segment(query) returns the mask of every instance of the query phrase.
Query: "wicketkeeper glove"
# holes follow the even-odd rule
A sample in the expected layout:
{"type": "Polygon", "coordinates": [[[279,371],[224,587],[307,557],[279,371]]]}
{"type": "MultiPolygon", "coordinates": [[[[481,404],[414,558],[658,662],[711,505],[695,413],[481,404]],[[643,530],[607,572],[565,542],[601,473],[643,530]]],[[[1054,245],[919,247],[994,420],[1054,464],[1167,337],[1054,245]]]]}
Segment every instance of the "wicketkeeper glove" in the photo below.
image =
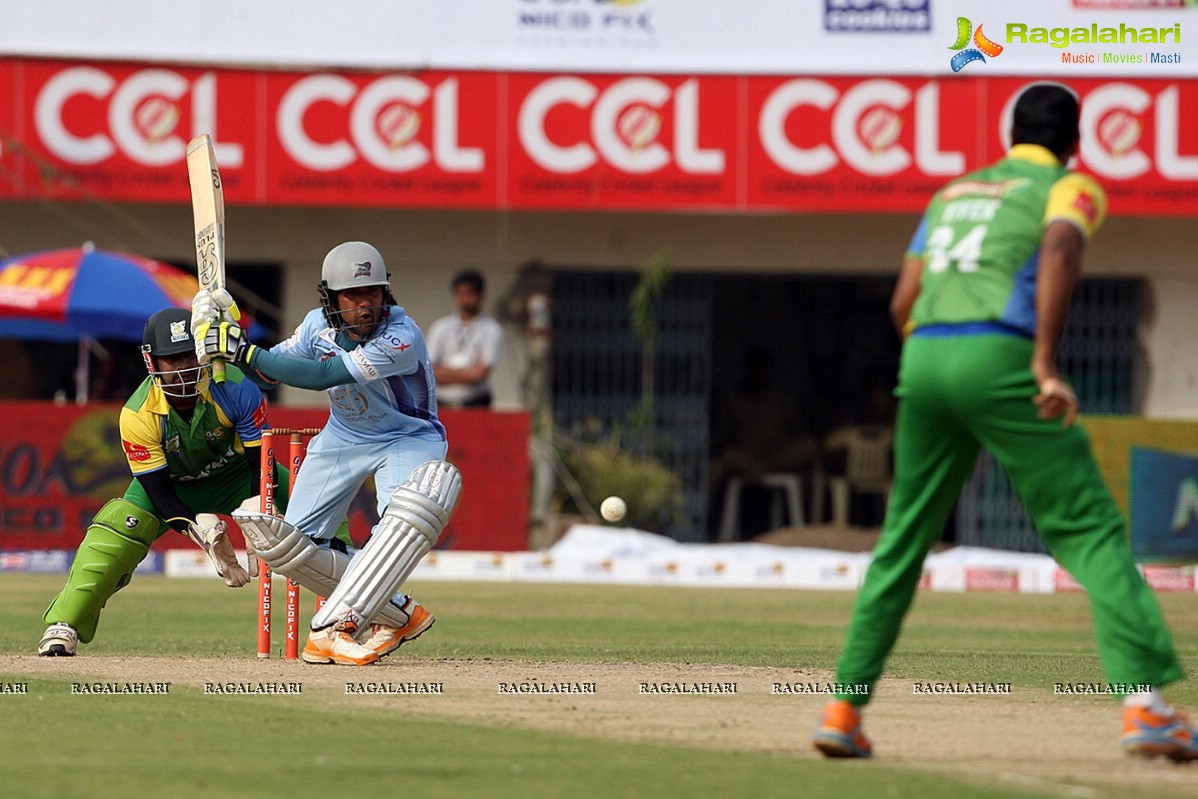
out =
{"type": "Polygon", "coordinates": [[[202,364],[210,363],[213,358],[219,358],[235,363],[248,364],[258,348],[249,342],[247,333],[239,325],[226,322],[201,324],[194,334],[196,339],[198,360],[202,364]]]}
{"type": "Polygon", "coordinates": [[[213,563],[218,574],[229,587],[241,587],[250,582],[251,577],[257,577],[257,557],[249,558],[249,570],[241,565],[226,534],[226,523],[214,514],[200,513],[188,527],[188,535],[208,556],[213,563]]]}

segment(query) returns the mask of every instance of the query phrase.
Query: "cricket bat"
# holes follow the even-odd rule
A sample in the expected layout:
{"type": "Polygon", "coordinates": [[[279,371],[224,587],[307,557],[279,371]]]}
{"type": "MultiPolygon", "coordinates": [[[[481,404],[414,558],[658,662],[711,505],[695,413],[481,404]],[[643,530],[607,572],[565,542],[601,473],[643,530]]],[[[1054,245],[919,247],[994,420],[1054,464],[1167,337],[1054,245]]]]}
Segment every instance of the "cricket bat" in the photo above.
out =
{"type": "MultiPolygon", "coordinates": [[[[200,286],[211,291],[225,287],[225,215],[222,183],[211,138],[208,134],[200,134],[191,140],[187,146],[186,157],[192,203],[195,238],[197,273],[200,286]]],[[[225,381],[225,362],[217,359],[212,362],[214,379],[218,384],[225,381]]]]}

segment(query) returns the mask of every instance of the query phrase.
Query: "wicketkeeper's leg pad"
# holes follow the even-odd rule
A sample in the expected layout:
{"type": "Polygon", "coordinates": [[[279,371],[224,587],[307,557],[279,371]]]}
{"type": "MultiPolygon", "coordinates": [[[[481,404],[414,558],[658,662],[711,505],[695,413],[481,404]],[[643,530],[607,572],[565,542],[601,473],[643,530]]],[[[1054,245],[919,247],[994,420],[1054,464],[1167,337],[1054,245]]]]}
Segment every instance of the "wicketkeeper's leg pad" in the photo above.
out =
{"type": "MultiPolygon", "coordinates": [[[[280,518],[255,511],[236,509],[232,514],[248,543],[257,551],[257,555],[274,571],[291,579],[303,587],[321,596],[327,597],[334,593],[350,562],[350,557],[343,552],[320,546],[297,528],[280,518]]],[[[404,627],[409,621],[408,614],[392,603],[387,603],[380,609],[378,621],[389,626],[404,627]]]]}
{"type": "Polygon", "coordinates": [[[88,643],[93,639],[102,609],[113,594],[128,584],[137,565],[144,559],[163,526],[153,512],[145,510],[119,497],[106,503],[96,515],[76,553],[64,588],[55,598],[43,617],[48,623],[63,622],[75,627],[81,642],[88,643]]]}
{"type": "Polygon", "coordinates": [[[347,616],[358,626],[382,620],[378,615],[415,569],[419,562],[435,545],[447,523],[461,491],[461,476],[457,468],[447,462],[438,460],[424,463],[414,469],[407,479],[392,495],[385,511],[365,547],[354,557],[336,589],[312,619],[312,629],[319,629],[347,616]]]}

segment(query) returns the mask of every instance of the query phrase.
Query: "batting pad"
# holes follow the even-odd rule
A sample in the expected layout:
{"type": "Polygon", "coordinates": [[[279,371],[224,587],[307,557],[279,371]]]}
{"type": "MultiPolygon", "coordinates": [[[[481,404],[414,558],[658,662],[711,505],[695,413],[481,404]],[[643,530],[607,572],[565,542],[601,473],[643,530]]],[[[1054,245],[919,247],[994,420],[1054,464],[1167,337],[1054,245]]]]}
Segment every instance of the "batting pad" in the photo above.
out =
{"type": "Polygon", "coordinates": [[[418,563],[435,545],[450,516],[461,490],[461,474],[452,464],[439,460],[424,463],[414,469],[407,479],[392,495],[383,516],[366,545],[350,561],[349,566],[336,588],[312,620],[312,630],[328,626],[348,614],[359,625],[382,620],[380,611],[415,569],[418,563]]]}
{"type": "MultiPolygon", "coordinates": [[[[319,546],[297,528],[272,515],[237,508],[232,514],[247,541],[257,550],[257,554],[271,569],[293,580],[303,587],[321,596],[327,597],[334,593],[351,560],[345,553],[319,546]]],[[[385,603],[378,614],[378,621],[391,627],[404,627],[409,621],[408,614],[392,603],[385,603]]]]}

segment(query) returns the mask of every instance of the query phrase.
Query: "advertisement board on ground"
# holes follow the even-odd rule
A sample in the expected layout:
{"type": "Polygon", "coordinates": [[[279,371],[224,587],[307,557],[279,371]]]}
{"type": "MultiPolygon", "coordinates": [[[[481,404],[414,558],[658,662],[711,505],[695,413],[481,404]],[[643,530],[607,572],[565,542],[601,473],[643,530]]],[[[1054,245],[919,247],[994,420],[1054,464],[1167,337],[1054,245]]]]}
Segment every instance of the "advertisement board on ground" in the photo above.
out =
{"type": "MultiPolygon", "coordinates": [[[[75,550],[96,511],[108,500],[122,495],[132,479],[121,448],[118,424],[119,405],[59,406],[44,402],[2,402],[0,410],[6,421],[0,437],[0,551],[75,550]]],[[[528,453],[529,417],[523,412],[446,411],[440,415],[450,434],[449,458],[463,473],[463,492],[438,545],[443,549],[513,551],[526,549],[529,494],[528,453]]],[[[350,510],[350,532],[356,543],[363,543],[378,518],[372,484],[357,495],[350,510]]],[[[321,427],[327,421],[328,411],[316,409],[271,408],[271,423],[280,427],[321,427]]],[[[155,549],[194,547],[186,538],[169,530],[154,544],[155,549]]],[[[236,546],[243,546],[239,530],[230,535],[236,546]]],[[[26,553],[23,563],[36,562],[26,553]]]]}

